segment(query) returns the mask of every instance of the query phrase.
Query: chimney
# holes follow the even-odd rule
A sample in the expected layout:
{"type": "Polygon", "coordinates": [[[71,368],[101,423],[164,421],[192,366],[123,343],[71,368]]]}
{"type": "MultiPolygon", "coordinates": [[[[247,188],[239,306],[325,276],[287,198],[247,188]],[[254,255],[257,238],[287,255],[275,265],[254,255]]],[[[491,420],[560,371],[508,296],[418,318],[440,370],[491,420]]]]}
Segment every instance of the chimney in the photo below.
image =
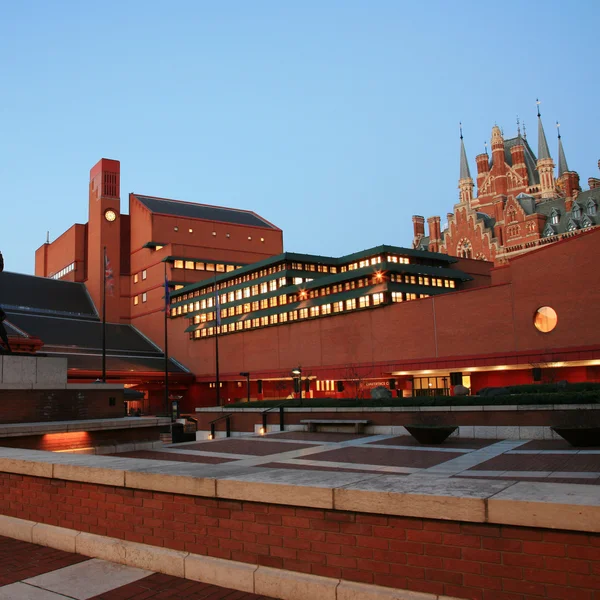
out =
{"type": "Polygon", "coordinates": [[[412,220],[413,221],[414,239],[418,239],[422,238],[425,234],[424,221],[425,223],[424,217],[417,215],[413,215],[412,220]]]}
{"type": "Polygon", "coordinates": [[[429,246],[430,251],[438,252],[441,241],[441,233],[440,222],[441,220],[439,216],[432,216],[427,219],[428,224],[430,241],[429,246]]]}
{"type": "Polygon", "coordinates": [[[520,144],[510,147],[512,166],[519,176],[523,178],[526,184],[528,185],[528,180],[524,154],[524,146],[520,144]]]}

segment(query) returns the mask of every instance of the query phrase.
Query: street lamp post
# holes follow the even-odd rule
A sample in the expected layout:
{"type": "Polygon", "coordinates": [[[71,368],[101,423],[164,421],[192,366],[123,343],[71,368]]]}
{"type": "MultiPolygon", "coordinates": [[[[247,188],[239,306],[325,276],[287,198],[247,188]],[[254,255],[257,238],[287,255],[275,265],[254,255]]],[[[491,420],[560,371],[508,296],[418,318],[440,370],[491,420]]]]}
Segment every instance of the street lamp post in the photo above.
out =
{"type": "Polygon", "coordinates": [[[250,401],[250,373],[248,372],[240,372],[240,375],[246,377],[247,379],[247,397],[249,403],[250,401]]]}
{"type": "Polygon", "coordinates": [[[298,382],[298,387],[299,399],[302,399],[302,385],[301,374],[302,372],[300,367],[293,369],[291,373],[294,378],[294,380],[298,382]]]}

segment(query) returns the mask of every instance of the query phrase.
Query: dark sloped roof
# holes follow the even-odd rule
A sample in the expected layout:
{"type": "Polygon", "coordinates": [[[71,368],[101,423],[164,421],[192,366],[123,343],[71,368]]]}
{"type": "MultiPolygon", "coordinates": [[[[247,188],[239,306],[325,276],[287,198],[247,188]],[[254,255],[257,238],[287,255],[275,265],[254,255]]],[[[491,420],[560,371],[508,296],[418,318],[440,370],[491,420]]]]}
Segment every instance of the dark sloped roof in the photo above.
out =
{"type": "MultiPolygon", "coordinates": [[[[164,372],[164,359],[162,356],[142,357],[136,357],[107,355],[106,359],[106,368],[108,372],[120,371],[147,372],[164,372]]],[[[67,358],[68,362],[68,369],[75,369],[85,371],[101,371],[102,367],[102,359],[101,355],[86,355],[63,353],[48,353],[48,355],[55,356],[63,356],[67,358]]],[[[169,360],[169,372],[178,373],[186,373],[177,363],[169,360]]]]}
{"type": "MultiPolygon", "coordinates": [[[[102,325],[100,321],[92,321],[44,315],[28,314],[6,310],[7,316],[7,321],[28,334],[42,339],[45,345],[56,346],[101,349],[102,325]]],[[[108,323],[106,327],[106,346],[108,350],[113,350],[156,353],[160,351],[130,325],[124,325],[108,323]]]]}
{"type": "Polygon", "coordinates": [[[93,318],[97,318],[96,311],[84,285],[83,284],[9,272],[1,272],[0,277],[0,301],[5,310],[9,307],[17,308],[21,307],[34,311],[71,314],[93,318]]]}
{"type": "Polygon", "coordinates": [[[507,164],[512,166],[512,157],[510,149],[515,146],[520,145],[524,146],[524,153],[525,163],[529,181],[529,185],[540,184],[539,175],[537,168],[537,159],[526,139],[521,136],[517,136],[517,137],[504,140],[505,157],[505,161],[507,164]]]}
{"type": "Polygon", "coordinates": [[[272,229],[279,229],[270,223],[251,211],[206,205],[182,201],[144,196],[135,194],[134,196],[147,208],[154,213],[164,214],[189,218],[193,218],[241,225],[262,227],[272,229]]]}

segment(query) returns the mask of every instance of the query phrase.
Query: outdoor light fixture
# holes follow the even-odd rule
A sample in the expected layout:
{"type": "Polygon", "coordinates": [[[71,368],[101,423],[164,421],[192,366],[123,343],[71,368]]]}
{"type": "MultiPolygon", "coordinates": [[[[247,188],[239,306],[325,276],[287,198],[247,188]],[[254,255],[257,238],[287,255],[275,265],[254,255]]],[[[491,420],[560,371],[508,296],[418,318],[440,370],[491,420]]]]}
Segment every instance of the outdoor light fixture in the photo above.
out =
{"type": "Polygon", "coordinates": [[[213,435],[211,434],[209,434],[208,437],[209,440],[212,440],[213,439],[213,435]]]}
{"type": "Polygon", "coordinates": [[[299,398],[302,399],[301,378],[301,374],[302,372],[300,367],[296,367],[298,368],[293,369],[291,373],[294,379],[294,391],[299,393],[299,398]]]}
{"type": "Polygon", "coordinates": [[[379,271],[375,273],[375,277],[377,281],[381,281],[383,277],[383,276],[382,272],[379,271]]]}
{"type": "Polygon", "coordinates": [[[259,435],[265,435],[265,428],[263,427],[262,426],[259,430],[259,435]]]}

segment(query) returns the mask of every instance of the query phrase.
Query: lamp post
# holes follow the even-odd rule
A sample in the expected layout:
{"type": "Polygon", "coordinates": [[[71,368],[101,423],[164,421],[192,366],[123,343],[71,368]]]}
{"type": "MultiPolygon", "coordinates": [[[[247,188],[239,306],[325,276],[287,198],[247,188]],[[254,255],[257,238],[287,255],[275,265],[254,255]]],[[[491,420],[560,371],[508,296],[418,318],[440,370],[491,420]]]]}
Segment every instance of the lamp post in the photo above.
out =
{"type": "Polygon", "coordinates": [[[250,373],[248,372],[240,372],[240,376],[243,376],[247,378],[247,397],[249,403],[250,401],[250,373]]]}
{"type": "Polygon", "coordinates": [[[294,380],[298,382],[298,387],[299,399],[302,399],[301,374],[302,372],[300,367],[293,369],[291,373],[294,378],[294,380]]]}

